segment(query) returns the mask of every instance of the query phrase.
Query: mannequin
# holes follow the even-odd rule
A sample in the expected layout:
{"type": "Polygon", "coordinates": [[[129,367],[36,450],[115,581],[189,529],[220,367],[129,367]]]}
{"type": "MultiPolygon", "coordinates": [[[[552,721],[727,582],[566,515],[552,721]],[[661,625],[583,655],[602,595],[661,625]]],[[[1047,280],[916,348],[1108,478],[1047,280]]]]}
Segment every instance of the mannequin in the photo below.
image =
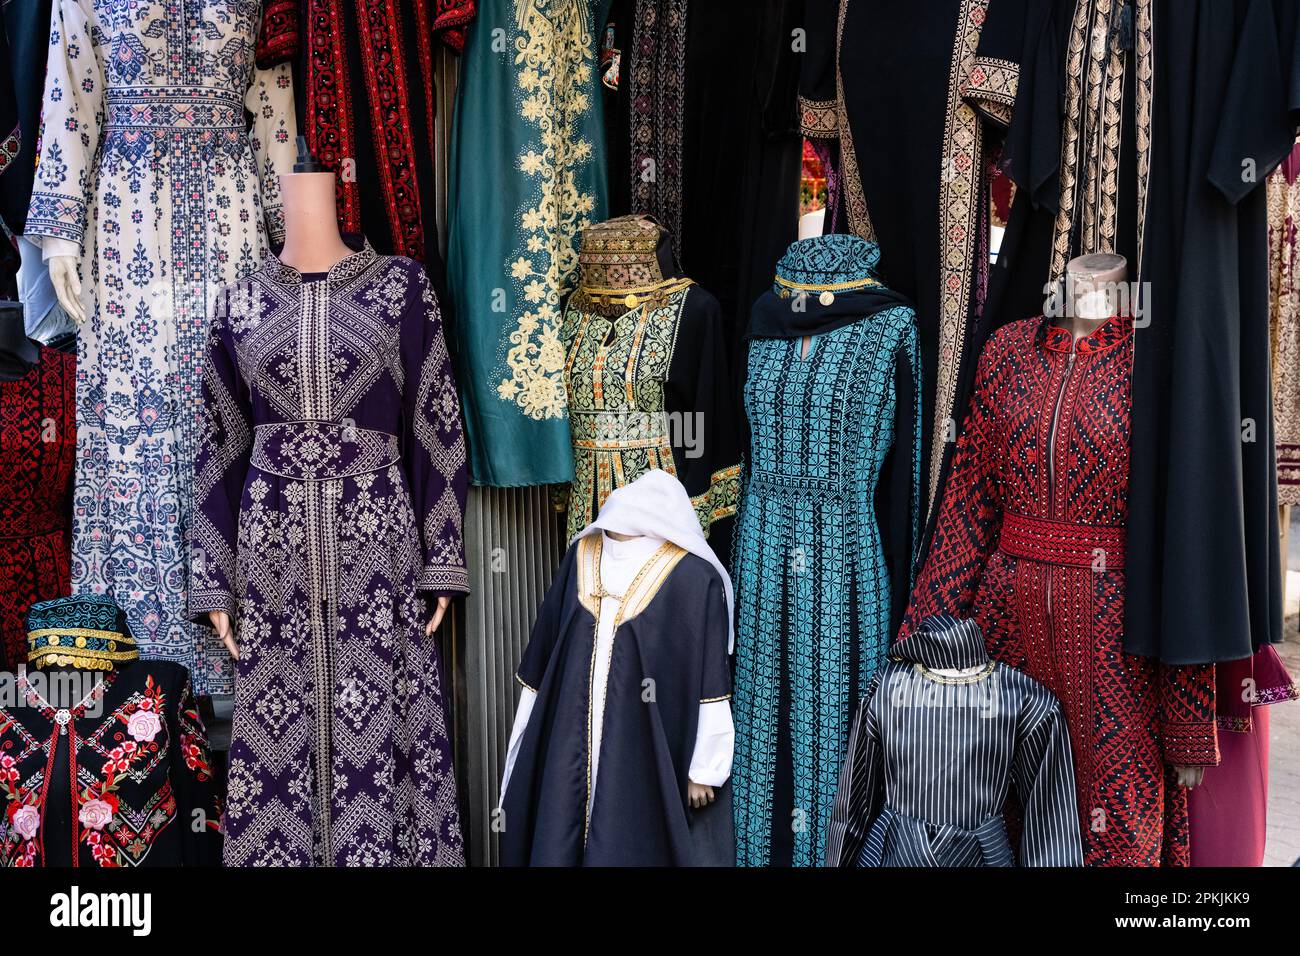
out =
{"type": "Polygon", "coordinates": [[[522,689],[501,786],[501,862],[503,866],[728,865],[734,860],[729,780],[734,750],[729,653],[732,593],[727,573],[705,539],[686,489],[673,476],[656,468],[610,493],[595,521],[576,536],[543,603],[516,675],[522,689]]]}
{"type": "Polygon", "coordinates": [[[1076,257],[1068,263],[1065,290],[1070,306],[1055,324],[1070,331],[1076,342],[1090,334],[1118,311],[1119,299],[1115,290],[1127,280],[1127,260],[1121,255],[1100,253],[1076,257]]]}
{"type": "Polygon", "coordinates": [[[78,274],[79,246],[77,242],[57,237],[44,237],[41,242],[42,258],[46,261],[50,280],[58,300],[64,311],[79,324],[84,322],[87,314],[82,299],[82,285],[78,274]]]}
{"type": "MultiPolygon", "coordinates": [[[[335,193],[335,174],[328,170],[310,154],[305,136],[297,136],[298,156],[291,173],[279,177],[285,217],[285,242],[279,256],[281,261],[309,277],[325,274],[337,263],[354,252],[343,240],[338,227],[335,193]]],[[[239,651],[229,614],[216,609],[208,613],[211,624],[233,658],[239,661],[239,651]]],[[[432,635],[442,621],[450,602],[450,596],[443,595],[436,598],[436,606],[426,628],[425,635],[432,635]]]]}
{"type": "Polygon", "coordinates": [[[570,489],[568,532],[570,538],[591,522],[610,492],[659,467],[678,478],[688,491],[701,526],[725,564],[729,560],[730,522],[739,494],[739,452],[737,448],[719,305],[712,295],[682,274],[673,254],[671,235],[648,216],[623,216],[583,229],[578,286],[565,304],[560,336],[565,352],[563,379],[568,401],[575,476],[570,489]]]}
{"type": "MultiPolygon", "coordinates": [[[[1056,320],[1055,325],[1070,331],[1076,344],[1096,330],[1118,311],[1119,300],[1115,290],[1127,280],[1127,261],[1122,255],[1098,253],[1076,257],[1067,264],[1066,292],[1070,305],[1065,314],[1056,320]]],[[[1197,787],[1204,780],[1205,766],[1173,766],[1178,786],[1189,788],[1197,787]]]]}
{"type": "Polygon", "coordinates": [[[1124,652],[1131,393],[1135,322],[1126,305],[1127,260],[1118,255],[1084,255],[1070,261],[1051,311],[1000,327],[983,347],[971,407],[965,417],[924,567],[920,568],[900,637],[903,647],[921,621],[938,613],[975,621],[983,631],[991,659],[1010,665],[1045,685],[1059,699],[1070,727],[1086,866],[1187,866],[1186,794],[1218,760],[1213,665],[1170,665],[1124,652]],[[1122,728],[1130,745],[1119,751],[1106,747],[1114,728],[1122,728]]]}
{"type": "Polygon", "coordinates": [[[40,345],[26,336],[22,308],[19,303],[0,303],[0,381],[16,381],[26,376],[40,359],[40,345]]]}

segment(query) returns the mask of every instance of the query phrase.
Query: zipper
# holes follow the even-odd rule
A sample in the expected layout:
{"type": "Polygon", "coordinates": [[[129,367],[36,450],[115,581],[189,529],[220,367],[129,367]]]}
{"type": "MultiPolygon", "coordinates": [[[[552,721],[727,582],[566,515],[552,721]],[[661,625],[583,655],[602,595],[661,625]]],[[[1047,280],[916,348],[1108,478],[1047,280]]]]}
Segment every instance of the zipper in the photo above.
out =
{"type": "MultiPolygon", "coordinates": [[[[1048,454],[1049,458],[1049,517],[1056,518],[1055,448],[1064,398],[1070,381],[1077,353],[1077,340],[1072,337],[1071,346],[1066,361],[1065,369],[1056,399],[1049,432],[1048,454]]],[[[1047,578],[1046,609],[1049,620],[1052,612],[1052,578],[1049,570],[1047,578]]]]}

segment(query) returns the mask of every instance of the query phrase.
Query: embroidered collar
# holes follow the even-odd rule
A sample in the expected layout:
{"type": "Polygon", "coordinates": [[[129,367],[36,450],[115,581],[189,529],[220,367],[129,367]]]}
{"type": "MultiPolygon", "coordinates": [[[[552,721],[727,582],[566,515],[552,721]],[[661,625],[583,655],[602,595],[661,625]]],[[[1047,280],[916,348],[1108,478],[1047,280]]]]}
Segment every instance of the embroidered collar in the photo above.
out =
{"type": "Polygon", "coordinates": [[[965,669],[988,665],[989,659],[980,627],[973,620],[960,620],[950,615],[943,614],[926,617],[908,638],[894,645],[890,653],[894,659],[916,663],[928,669],[965,669]]]}
{"type": "MultiPolygon", "coordinates": [[[[365,237],[358,234],[346,233],[341,236],[345,244],[355,251],[336,262],[327,272],[324,280],[331,288],[352,280],[378,259],[378,255],[365,237]]],[[[297,269],[283,262],[277,255],[268,251],[264,257],[263,272],[270,280],[286,285],[302,285],[304,275],[297,269]]]]}
{"type": "Polygon", "coordinates": [[[55,666],[71,666],[86,670],[113,671],[116,666],[138,659],[139,650],[128,629],[124,613],[111,598],[99,595],[77,595],[34,604],[28,615],[28,663],[36,667],[55,666]]]}
{"type": "MultiPolygon", "coordinates": [[[[1132,332],[1132,321],[1130,317],[1117,315],[1108,319],[1073,346],[1076,353],[1085,354],[1105,351],[1123,343],[1129,338],[1132,332]]],[[[1073,335],[1069,330],[1054,325],[1050,319],[1043,317],[1039,332],[1039,343],[1052,351],[1071,352],[1073,335]]]]}
{"type": "Polygon", "coordinates": [[[664,308],[673,296],[684,291],[694,284],[694,280],[683,277],[669,279],[647,286],[620,288],[606,288],[579,286],[570,298],[570,306],[582,312],[598,314],[606,318],[615,318],[645,306],[650,309],[664,308]]]}

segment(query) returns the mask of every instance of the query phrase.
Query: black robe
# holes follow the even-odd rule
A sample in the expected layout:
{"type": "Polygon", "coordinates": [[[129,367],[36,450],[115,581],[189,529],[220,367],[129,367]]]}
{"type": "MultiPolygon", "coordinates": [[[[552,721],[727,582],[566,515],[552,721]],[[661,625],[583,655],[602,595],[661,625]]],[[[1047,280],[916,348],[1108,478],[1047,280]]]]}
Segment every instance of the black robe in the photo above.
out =
{"type": "Polygon", "coordinates": [[[730,800],[722,799],[697,812],[687,805],[688,772],[694,750],[700,703],[730,697],[729,624],[723,582],[708,562],[674,547],[653,572],[642,576],[645,588],[629,587],[626,610],[615,632],[608,679],[597,783],[588,824],[586,811],[590,773],[588,727],[597,622],[601,535],[584,537],[569,549],[546,596],[518,671],[518,681],[538,693],[503,800],[504,828],[500,840],[500,862],[506,866],[681,866],[709,864],[734,853],[734,846],[720,849],[700,837],[704,827],[717,834],[710,818],[730,815],[730,800]],[[646,701],[647,686],[653,686],[653,699],[646,701]]]}
{"type": "Polygon", "coordinates": [[[986,57],[980,43],[987,0],[807,0],[807,45],[800,88],[802,129],[807,137],[831,144],[837,176],[824,231],[849,232],[879,243],[880,271],[887,284],[915,303],[921,350],[924,443],[923,480],[929,512],[956,437],[951,419],[964,413],[979,349],[991,328],[982,311],[988,258],[988,163],[997,138],[988,131],[1004,122],[1014,100],[1019,51],[986,57]]]}
{"type": "Polygon", "coordinates": [[[1293,93],[1297,7],[1293,0],[992,0],[980,51],[1023,59],[1003,157],[1017,191],[984,308],[990,327],[1043,311],[1046,292],[1074,255],[1112,251],[1128,258],[1135,322],[1124,645],[1127,652],[1181,665],[1240,659],[1281,636],[1281,605],[1274,451],[1271,421],[1265,178],[1292,148],[1300,91],[1293,93]]]}
{"type": "Polygon", "coordinates": [[[735,368],[743,353],[742,337],[751,305],[770,283],[772,268],[790,242],[797,238],[801,161],[797,106],[800,53],[792,47],[792,32],[803,25],[804,0],[615,0],[610,13],[613,48],[620,52],[619,86],[606,97],[611,215],[650,213],[674,235],[675,249],[685,271],[718,297],[730,367],[735,368]],[[653,181],[641,179],[647,157],[655,161],[653,181]],[[640,65],[641,77],[631,74],[640,65]]]}

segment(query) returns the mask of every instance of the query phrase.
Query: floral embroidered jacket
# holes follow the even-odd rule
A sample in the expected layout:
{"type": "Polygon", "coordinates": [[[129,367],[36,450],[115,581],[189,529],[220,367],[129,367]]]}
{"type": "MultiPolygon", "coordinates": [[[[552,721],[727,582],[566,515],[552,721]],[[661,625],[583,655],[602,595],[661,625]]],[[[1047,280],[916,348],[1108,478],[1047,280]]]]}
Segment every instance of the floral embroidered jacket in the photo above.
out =
{"type": "Polygon", "coordinates": [[[169,662],[139,661],[109,673],[73,701],[56,693],[68,676],[95,682],[90,671],[56,669],[28,672],[9,683],[4,697],[19,704],[0,711],[0,865],[18,867],[59,866],[112,867],[214,865],[220,860],[220,817],[205,731],[185,668],[169,662]],[[56,708],[51,703],[74,705],[56,708]]]}

